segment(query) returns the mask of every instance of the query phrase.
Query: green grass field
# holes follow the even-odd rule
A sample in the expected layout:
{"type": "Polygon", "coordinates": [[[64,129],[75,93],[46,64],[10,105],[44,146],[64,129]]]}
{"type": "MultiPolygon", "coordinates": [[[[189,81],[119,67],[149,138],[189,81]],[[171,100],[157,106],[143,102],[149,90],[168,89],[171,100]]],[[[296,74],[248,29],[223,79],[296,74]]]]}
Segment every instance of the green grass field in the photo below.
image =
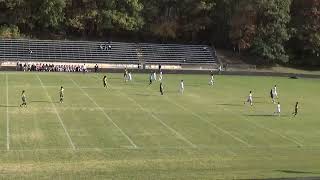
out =
{"type": "Polygon", "coordinates": [[[287,78],[259,77],[217,76],[214,88],[208,85],[209,75],[164,75],[165,95],[160,96],[158,83],[148,86],[148,76],[144,74],[134,75],[134,82],[124,83],[121,74],[109,74],[110,89],[106,90],[102,87],[102,74],[32,73],[1,72],[0,80],[0,177],[4,179],[148,179],[240,179],[320,176],[320,119],[318,113],[320,109],[320,79],[305,79],[291,80],[287,78]],[[269,91],[277,83],[282,109],[282,117],[271,116],[277,107],[270,102],[269,91]],[[255,105],[252,107],[243,104],[250,89],[253,91],[255,105]],[[29,103],[27,108],[18,107],[21,102],[20,95],[24,88],[29,103]],[[65,104],[59,104],[59,88],[62,84],[65,89],[65,104]],[[295,101],[300,101],[300,114],[293,119],[292,114],[295,101]],[[185,94],[181,96],[178,92],[180,78],[185,80],[185,94]]]}

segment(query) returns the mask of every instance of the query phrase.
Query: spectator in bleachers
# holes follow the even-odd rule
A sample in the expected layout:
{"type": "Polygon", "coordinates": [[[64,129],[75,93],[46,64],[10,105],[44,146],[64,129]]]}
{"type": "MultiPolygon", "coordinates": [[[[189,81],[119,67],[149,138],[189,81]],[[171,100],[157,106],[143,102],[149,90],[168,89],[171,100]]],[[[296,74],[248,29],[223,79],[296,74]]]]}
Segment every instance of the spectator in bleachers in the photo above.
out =
{"type": "Polygon", "coordinates": [[[112,48],[110,40],[107,45],[106,44],[107,50],[111,50],[112,48]]]}
{"type": "Polygon", "coordinates": [[[25,63],[23,64],[18,62],[17,65],[17,70],[26,72],[27,71],[31,71],[50,72],[87,72],[87,67],[86,69],[85,65],[79,66],[81,65],[63,65],[45,64],[40,64],[42,63],[37,64],[25,63]]]}

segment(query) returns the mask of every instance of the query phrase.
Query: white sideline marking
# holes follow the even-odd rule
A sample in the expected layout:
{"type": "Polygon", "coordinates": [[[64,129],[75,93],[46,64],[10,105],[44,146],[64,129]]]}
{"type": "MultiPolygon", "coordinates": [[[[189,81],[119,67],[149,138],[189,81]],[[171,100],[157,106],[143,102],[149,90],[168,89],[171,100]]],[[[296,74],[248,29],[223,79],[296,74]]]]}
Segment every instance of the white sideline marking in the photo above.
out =
{"type": "Polygon", "coordinates": [[[42,81],[39,76],[38,74],[36,75],[38,79],[39,80],[41,85],[45,91],[47,95],[47,96],[50,100],[53,103],[51,103],[59,120],[61,125],[62,125],[63,129],[64,129],[65,133],[66,134],[70,144],[71,145],[73,150],[75,150],[76,149],[74,144],[64,124],[58,112],[56,107],[52,101],[52,99],[49,95],[48,91],[46,89],[43,85],[42,81]]]}
{"type": "Polygon", "coordinates": [[[10,150],[10,139],[9,124],[9,106],[8,108],[9,104],[9,97],[8,93],[9,95],[8,80],[8,76],[6,73],[6,96],[7,106],[6,110],[7,118],[7,123],[6,121],[7,125],[7,150],[10,150]]]}
{"type": "Polygon", "coordinates": [[[187,112],[191,112],[193,116],[194,116],[203,121],[204,121],[209,124],[214,126],[215,128],[228,135],[234,139],[244,144],[249,147],[254,147],[248,143],[240,138],[237,137],[233,135],[233,134],[226,130],[220,127],[214,123],[203,118],[199,115],[193,111],[189,110],[183,106],[171,100],[167,97],[166,98],[167,101],[172,103],[176,105],[178,107],[182,109],[187,112]]]}
{"type": "MultiPolygon", "coordinates": [[[[91,86],[92,87],[88,86],[84,86],[80,88],[87,89],[101,89],[101,87],[91,86]]],[[[28,88],[33,89],[42,88],[42,87],[42,86],[38,86],[37,86],[31,85],[33,86],[27,86],[27,87],[28,88]]],[[[25,85],[15,85],[10,87],[21,88],[26,88],[26,87],[25,85]]],[[[43,87],[44,87],[47,88],[61,88],[58,86],[44,86],[43,87]]],[[[69,86],[64,86],[64,88],[68,88],[69,89],[73,88],[77,88],[79,87],[69,86]]]]}
{"type": "MultiPolygon", "coordinates": [[[[125,94],[119,90],[118,90],[120,93],[121,94],[126,97],[126,98],[134,103],[143,111],[149,114],[150,114],[151,117],[159,122],[168,129],[174,133],[177,137],[185,142],[191,146],[191,147],[196,148],[198,147],[190,141],[181,134],[174,129],[172,128],[156,116],[151,112],[147,110],[143,107],[136,101],[125,94]]],[[[109,82],[109,85],[112,89],[112,87],[109,82]]]]}
{"type": "Polygon", "coordinates": [[[112,119],[107,113],[106,114],[102,107],[98,105],[96,101],[89,96],[89,94],[84,91],[71,77],[69,77],[74,84],[81,90],[83,94],[87,96],[97,107],[112,124],[120,131],[123,136],[127,138],[127,139],[131,144],[134,148],[137,148],[137,146],[129,136],[125,133],[124,132],[112,119]]]}
{"type": "MultiPolygon", "coordinates": [[[[268,131],[285,139],[292,142],[297,145],[299,146],[303,146],[303,144],[302,144],[296,140],[280,133],[273,130],[272,129],[265,126],[259,124],[255,122],[251,121],[247,118],[243,116],[240,116],[242,119],[254,125],[255,125],[255,126],[268,131]]],[[[227,111],[233,114],[235,114],[235,113],[225,108],[222,109],[225,111],[227,111]]]]}
{"type": "MultiPolygon", "coordinates": [[[[192,147],[188,146],[161,146],[155,147],[157,146],[151,146],[147,147],[136,147],[138,148],[130,147],[86,147],[81,147],[74,150],[71,148],[52,148],[20,149],[11,149],[7,152],[27,152],[46,151],[73,151],[84,152],[86,151],[91,152],[113,150],[170,150],[168,149],[177,150],[215,150],[226,151],[235,156],[237,155],[235,152],[228,150],[225,149],[225,147],[204,146],[200,146],[196,149],[192,147]]],[[[297,146],[265,146],[245,147],[241,147],[237,146],[239,147],[234,147],[233,150],[255,150],[264,149],[262,150],[271,149],[291,149],[300,150],[302,149],[295,147],[297,146]]],[[[310,146],[304,146],[302,150],[309,149],[319,149],[320,145],[314,145],[310,146]]],[[[6,150],[0,150],[0,152],[6,152],[8,151],[6,150]]]]}

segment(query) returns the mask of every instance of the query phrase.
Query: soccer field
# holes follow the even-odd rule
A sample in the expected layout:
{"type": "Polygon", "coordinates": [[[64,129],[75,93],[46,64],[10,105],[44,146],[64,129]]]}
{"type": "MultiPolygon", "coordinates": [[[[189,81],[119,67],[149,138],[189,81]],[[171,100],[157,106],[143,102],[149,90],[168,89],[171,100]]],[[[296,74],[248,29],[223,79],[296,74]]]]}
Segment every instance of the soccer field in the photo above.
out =
{"type": "Polygon", "coordinates": [[[148,74],[133,74],[133,82],[124,83],[122,74],[108,74],[109,89],[102,88],[102,74],[35,73],[0,72],[0,178],[7,179],[141,179],[240,179],[320,176],[320,119],[318,113],[320,109],[320,79],[300,79],[294,80],[286,78],[262,77],[216,76],[216,85],[208,86],[210,75],[164,75],[165,96],[160,95],[158,82],[148,86],[148,74]],[[269,97],[270,90],[276,83],[278,87],[279,99],[282,108],[281,117],[272,115],[276,108],[269,97]],[[20,108],[22,89],[26,91],[28,108],[20,108]],[[254,106],[243,105],[251,89],[253,93],[254,106]],[[62,85],[65,90],[65,103],[59,104],[59,89],[62,85]],[[301,102],[298,117],[292,116],[296,100],[301,102]],[[183,95],[179,94],[179,83],[182,78],[185,82],[185,91],[183,95]]]}

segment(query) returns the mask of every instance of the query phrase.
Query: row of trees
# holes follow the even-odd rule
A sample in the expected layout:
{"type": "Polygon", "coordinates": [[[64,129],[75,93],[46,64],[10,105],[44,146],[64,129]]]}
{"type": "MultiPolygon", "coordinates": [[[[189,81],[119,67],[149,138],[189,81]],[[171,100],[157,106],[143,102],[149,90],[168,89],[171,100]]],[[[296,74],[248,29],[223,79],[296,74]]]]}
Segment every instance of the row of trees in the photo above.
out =
{"type": "Polygon", "coordinates": [[[127,37],[135,37],[139,40],[147,38],[151,40],[159,40],[163,42],[174,41],[180,42],[211,43],[217,47],[234,48],[238,51],[245,52],[257,57],[263,62],[286,62],[304,64],[320,63],[320,0],[0,0],[0,34],[5,37],[19,36],[19,32],[27,35],[36,32],[42,32],[60,34],[64,36],[75,35],[90,37],[100,37],[125,35],[127,37]]]}

